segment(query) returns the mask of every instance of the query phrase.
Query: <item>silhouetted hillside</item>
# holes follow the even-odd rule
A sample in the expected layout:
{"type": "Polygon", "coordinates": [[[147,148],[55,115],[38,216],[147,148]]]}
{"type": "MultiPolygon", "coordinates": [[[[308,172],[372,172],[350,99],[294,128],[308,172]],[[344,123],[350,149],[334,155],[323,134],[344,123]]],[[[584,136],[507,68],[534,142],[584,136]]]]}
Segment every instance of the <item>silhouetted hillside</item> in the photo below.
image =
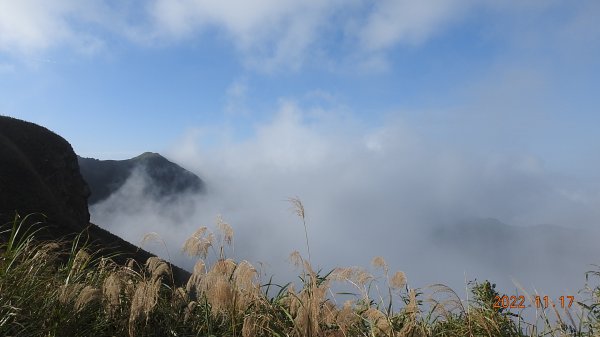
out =
{"type": "Polygon", "coordinates": [[[147,176],[149,183],[146,187],[146,193],[161,198],[173,196],[183,193],[192,192],[202,192],[204,188],[204,183],[200,178],[157,153],[147,152],[139,156],[125,160],[102,160],[78,157],[81,173],[92,191],[88,201],[90,205],[103,201],[125,184],[128,178],[138,169],[147,176]]]}
{"type": "MultiPolygon", "coordinates": [[[[32,123],[0,115],[0,225],[5,225],[14,218],[16,212],[22,215],[33,213],[41,213],[47,217],[43,231],[39,233],[38,238],[47,239],[57,239],[68,238],[83,232],[95,247],[101,247],[106,254],[117,252],[124,254],[115,259],[123,263],[127,257],[134,257],[138,262],[143,263],[152,255],[127,242],[90,222],[87,200],[90,193],[88,186],[80,174],[78,160],[71,146],[66,140],[45,128],[32,123]]],[[[189,277],[189,273],[173,265],[175,279],[182,282],[189,277]]],[[[158,170],[156,175],[168,181],[169,175],[158,170]]],[[[44,217],[38,216],[28,222],[30,226],[44,217]]]]}
{"type": "Polygon", "coordinates": [[[45,128],[31,123],[8,117],[0,116],[0,212],[4,221],[13,216],[16,209],[23,214],[34,212],[44,212],[52,223],[61,223],[61,229],[66,229],[70,232],[80,230],[88,223],[90,218],[87,206],[87,198],[89,194],[89,190],[80,173],[76,156],[70,144],[64,139],[45,128]]]}

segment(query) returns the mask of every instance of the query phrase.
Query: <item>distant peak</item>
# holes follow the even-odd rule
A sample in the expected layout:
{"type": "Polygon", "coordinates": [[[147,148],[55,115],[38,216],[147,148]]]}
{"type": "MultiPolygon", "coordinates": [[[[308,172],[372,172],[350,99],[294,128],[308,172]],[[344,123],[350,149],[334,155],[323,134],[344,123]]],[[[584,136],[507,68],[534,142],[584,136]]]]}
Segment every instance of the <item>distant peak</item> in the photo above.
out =
{"type": "Polygon", "coordinates": [[[157,158],[162,158],[162,157],[159,153],[149,152],[145,152],[140,155],[136,157],[132,158],[133,159],[140,159],[157,158]]]}

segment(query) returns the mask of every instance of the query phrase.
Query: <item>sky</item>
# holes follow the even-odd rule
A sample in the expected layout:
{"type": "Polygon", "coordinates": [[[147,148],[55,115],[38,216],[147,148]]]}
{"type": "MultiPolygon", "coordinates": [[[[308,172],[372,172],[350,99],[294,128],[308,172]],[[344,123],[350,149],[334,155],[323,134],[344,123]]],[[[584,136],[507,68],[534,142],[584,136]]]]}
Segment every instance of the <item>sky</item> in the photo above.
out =
{"type": "Polygon", "coordinates": [[[367,266],[372,256],[383,255],[394,268],[403,269],[418,287],[437,282],[463,286],[466,278],[496,277],[503,286],[510,287],[510,277],[555,291],[578,288],[588,267],[598,259],[577,256],[579,263],[551,282],[553,271],[520,266],[503,270],[433,247],[424,228],[455,223],[468,218],[494,218],[516,227],[543,224],[595,229],[600,219],[599,153],[600,88],[600,3],[596,1],[350,0],[253,0],[152,0],[148,1],[0,0],[0,113],[43,125],[68,140],[80,156],[104,159],[126,159],[148,151],[157,152],[199,175],[207,183],[208,193],[165,206],[138,194],[144,178],[134,177],[118,195],[92,210],[92,220],[135,242],[146,232],[158,231],[172,247],[174,259],[182,261],[176,246],[199,225],[211,225],[219,213],[237,229],[238,254],[272,263],[274,271],[282,268],[282,257],[305,246],[303,228],[283,200],[297,195],[305,204],[316,263],[325,267],[350,264],[367,266]]]}

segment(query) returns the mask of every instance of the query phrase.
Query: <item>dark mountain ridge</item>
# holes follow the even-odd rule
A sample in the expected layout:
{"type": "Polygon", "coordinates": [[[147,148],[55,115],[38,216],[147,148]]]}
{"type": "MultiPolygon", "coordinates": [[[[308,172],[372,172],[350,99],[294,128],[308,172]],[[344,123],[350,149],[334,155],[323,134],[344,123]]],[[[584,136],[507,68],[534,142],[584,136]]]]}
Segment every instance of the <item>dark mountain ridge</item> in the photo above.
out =
{"type": "Polygon", "coordinates": [[[62,227],[70,232],[83,226],[89,222],[90,216],[87,207],[87,198],[90,192],[80,173],[76,157],[69,143],[46,128],[31,123],[8,117],[0,116],[0,212],[5,218],[13,216],[15,210],[26,213],[43,211],[53,223],[60,223],[62,227]]]}
{"type": "Polygon", "coordinates": [[[91,158],[78,157],[79,167],[84,180],[88,183],[91,193],[88,201],[89,205],[93,205],[106,199],[123,186],[129,177],[137,170],[144,174],[148,180],[145,193],[153,195],[158,198],[164,199],[186,193],[197,193],[205,191],[205,184],[199,177],[165,158],[158,153],[146,152],[136,157],[125,160],[102,160],[91,158]]]}

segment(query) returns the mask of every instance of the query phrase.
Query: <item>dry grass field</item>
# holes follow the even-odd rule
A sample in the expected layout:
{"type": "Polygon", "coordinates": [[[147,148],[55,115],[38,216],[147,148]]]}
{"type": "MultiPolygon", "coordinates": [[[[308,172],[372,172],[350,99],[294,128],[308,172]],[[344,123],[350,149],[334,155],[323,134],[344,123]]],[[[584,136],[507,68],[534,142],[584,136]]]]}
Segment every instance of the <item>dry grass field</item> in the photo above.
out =
{"type": "MultiPolygon", "coordinates": [[[[122,265],[94,251],[79,237],[72,242],[35,240],[36,233],[20,227],[24,219],[16,217],[14,221],[2,227],[8,239],[0,245],[0,336],[329,336],[448,336],[597,336],[600,328],[600,315],[598,308],[600,288],[587,286],[582,292],[587,298],[585,302],[577,302],[568,310],[536,310],[534,321],[527,322],[514,311],[494,308],[496,289],[489,281],[469,284],[470,296],[462,300],[449,288],[437,284],[427,290],[410,288],[402,271],[391,271],[383,257],[373,257],[371,270],[355,267],[334,269],[325,274],[314,270],[309,258],[295,252],[289,258],[298,268],[300,281],[279,285],[261,279],[255,267],[247,261],[233,261],[226,254],[234,242],[233,228],[219,217],[214,232],[204,226],[191,235],[182,248],[185,253],[197,259],[193,272],[186,284],[176,285],[168,263],[157,257],[150,257],[143,266],[131,261],[122,265]],[[340,294],[333,291],[336,282],[354,289],[352,299],[339,304],[340,294]]],[[[292,204],[305,227],[303,206],[299,199],[292,199],[292,204]]],[[[148,240],[156,239],[150,234],[148,240]]]]}

